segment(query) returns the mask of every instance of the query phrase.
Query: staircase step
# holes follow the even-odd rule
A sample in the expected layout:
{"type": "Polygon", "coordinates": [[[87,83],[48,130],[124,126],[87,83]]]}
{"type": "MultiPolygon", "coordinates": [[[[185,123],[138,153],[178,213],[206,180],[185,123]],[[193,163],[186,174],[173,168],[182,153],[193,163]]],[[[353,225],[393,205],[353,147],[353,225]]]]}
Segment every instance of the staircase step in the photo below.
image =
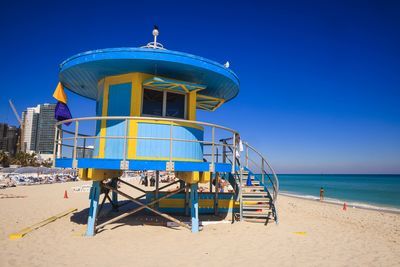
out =
{"type": "Polygon", "coordinates": [[[261,210],[266,209],[271,210],[271,209],[270,205],[265,205],[258,204],[254,205],[243,205],[243,209],[246,210],[256,210],[263,209],[261,210]]]}
{"type": "Polygon", "coordinates": [[[241,188],[245,189],[249,189],[260,190],[264,190],[264,186],[244,186],[241,188]]]}
{"type": "Polygon", "coordinates": [[[264,198],[260,197],[261,198],[247,197],[242,197],[244,203],[245,202],[265,202],[269,203],[272,201],[268,198],[264,198]]]}
{"type": "Polygon", "coordinates": [[[243,214],[243,218],[247,217],[251,217],[266,218],[270,217],[272,214],[272,212],[254,212],[244,211],[243,214]]]}
{"type": "Polygon", "coordinates": [[[246,195],[247,196],[267,196],[270,194],[267,192],[242,192],[242,196],[246,195]]]}
{"type": "MultiPolygon", "coordinates": [[[[260,184],[260,182],[256,180],[253,180],[252,183],[252,185],[257,186],[261,185],[260,184]]],[[[247,184],[247,180],[243,180],[242,182],[242,186],[246,186],[247,184]]]]}
{"type": "MultiPolygon", "coordinates": [[[[249,222],[260,223],[264,223],[265,225],[266,221],[266,218],[261,219],[248,217],[247,218],[243,218],[244,221],[249,222]]],[[[274,221],[274,220],[273,216],[272,218],[269,218],[268,220],[269,222],[274,221]]]]}

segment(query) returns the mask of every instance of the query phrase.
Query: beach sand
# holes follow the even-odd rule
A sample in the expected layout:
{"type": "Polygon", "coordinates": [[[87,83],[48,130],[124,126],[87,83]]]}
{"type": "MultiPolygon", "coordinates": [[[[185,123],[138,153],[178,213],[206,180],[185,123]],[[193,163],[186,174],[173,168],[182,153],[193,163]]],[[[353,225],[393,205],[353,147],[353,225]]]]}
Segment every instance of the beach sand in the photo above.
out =
{"type": "Polygon", "coordinates": [[[25,186],[0,190],[0,266],[185,266],[340,266],[400,266],[400,215],[350,207],[344,212],[340,206],[284,196],[278,198],[279,226],[272,223],[266,226],[258,223],[241,222],[232,224],[226,223],[205,226],[202,232],[194,234],[183,228],[170,228],[145,224],[138,224],[134,216],[119,223],[107,226],[104,231],[91,238],[80,236],[84,232],[88,203],[88,193],[72,192],[72,187],[90,183],[86,182],[75,182],[61,184],[25,186]],[[20,240],[9,240],[7,235],[68,209],[79,208],[75,214],[71,214],[30,233],[20,240]],[[68,190],[69,198],[63,199],[64,190],[68,190]],[[5,198],[19,195],[22,198],[5,198]]]}

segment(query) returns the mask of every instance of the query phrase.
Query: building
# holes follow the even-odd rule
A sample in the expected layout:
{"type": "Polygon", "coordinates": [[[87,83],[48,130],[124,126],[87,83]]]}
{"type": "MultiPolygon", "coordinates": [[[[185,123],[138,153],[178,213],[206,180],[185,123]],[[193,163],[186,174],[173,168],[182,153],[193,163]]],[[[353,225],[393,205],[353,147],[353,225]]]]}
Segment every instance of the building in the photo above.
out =
{"type": "Polygon", "coordinates": [[[55,127],[56,121],[54,117],[55,104],[42,104],[35,107],[26,108],[28,109],[23,112],[24,130],[24,148],[26,152],[30,153],[34,152],[46,158],[49,157],[45,155],[52,155],[54,146],[55,127]]]}
{"type": "Polygon", "coordinates": [[[23,112],[22,119],[24,123],[23,142],[23,150],[28,153],[36,152],[37,127],[38,123],[39,111],[39,105],[38,107],[28,108],[27,109],[27,110],[23,112]]]}
{"type": "Polygon", "coordinates": [[[55,128],[56,120],[54,115],[56,104],[44,104],[40,106],[39,116],[38,119],[38,126],[37,137],[36,152],[39,154],[53,154],[54,146],[55,128]]]}
{"type": "Polygon", "coordinates": [[[13,156],[15,155],[17,151],[17,147],[20,131],[20,129],[14,126],[11,126],[5,123],[0,123],[0,151],[3,151],[8,153],[13,156]]]}

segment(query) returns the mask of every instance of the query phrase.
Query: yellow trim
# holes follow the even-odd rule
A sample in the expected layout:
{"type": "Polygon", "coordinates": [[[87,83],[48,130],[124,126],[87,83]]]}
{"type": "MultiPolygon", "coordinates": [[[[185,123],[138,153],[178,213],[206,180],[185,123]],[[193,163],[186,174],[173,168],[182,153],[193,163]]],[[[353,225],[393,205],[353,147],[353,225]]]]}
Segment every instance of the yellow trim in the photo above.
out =
{"type": "Polygon", "coordinates": [[[89,180],[100,181],[111,178],[113,178],[121,176],[122,172],[123,171],[117,170],[102,169],[88,168],[87,173],[87,177],[89,180]]]}
{"type": "Polygon", "coordinates": [[[15,233],[13,233],[9,235],[9,239],[12,240],[19,239],[23,237],[27,234],[33,231],[50,223],[73,212],[77,211],[77,208],[71,208],[61,213],[51,217],[38,223],[23,229],[15,233]]]}
{"type": "Polygon", "coordinates": [[[198,94],[198,99],[196,99],[197,104],[199,108],[211,111],[214,111],[222,105],[225,101],[224,99],[198,94]],[[212,105],[208,102],[213,102],[213,101],[218,103],[218,104],[212,107],[205,107],[203,104],[202,106],[203,102],[205,104],[212,105]]]}
{"type": "MultiPolygon", "coordinates": [[[[175,87],[179,87],[183,89],[186,93],[189,93],[189,89],[188,90],[185,84],[181,84],[183,83],[192,84],[190,85],[196,88],[198,88],[191,91],[190,92],[196,92],[205,89],[203,85],[199,85],[201,86],[200,88],[198,84],[194,83],[192,83],[181,80],[171,79],[173,78],[164,77],[159,75],[155,75],[152,77],[158,77],[162,79],[164,78],[170,81],[175,81],[176,83],[167,82],[159,81],[155,81],[162,85],[162,86],[171,84],[171,86],[167,88],[160,88],[154,85],[153,84],[154,80],[148,81],[145,83],[143,83],[144,86],[150,88],[155,88],[164,90],[165,89],[171,89],[175,87]]],[[[148,78],[144,79],[147,80],[147,79],[148,78]]]]}
{"type": "MultiPolygon", "coordinates": [[[[102,117],[107,116],[108,108],[108,99],[109,87],[109,83],[107,79],[104,82],[103,94],[102,113],[102,117]]],[[[99,147],[99,158],[104,158],[105,152],[106,138],[100,138],[99,147]]],[[[105,137],[106,135],[106,120],[101,120],[101,126],[100,133],[100,137],[105,137]]]]}
{"type": "Polygon", "coordinates": [[[104,79],[109,82],[109,85],[121,84],[124,83],[129,83],[131,82],[134,75],[138,73],[129,73],[127,74],[117,75],[113,76],[109,76],[104,79]]]}
{"type": "Polygon", "coordinates": [[[195,91],[193,91],[189,93],[187,97],[188,98],[187,105],[188,105],[187,110],[188,119],[191,120],[195,121],[196,119],[196,102],[197,92],[195,91]]]}
{"type": "Polygon", "coordinates": [[[210,172],[200,172],[200,177],[199,182],[202,183],[208,183],[210,181],[211,177],[211,176],[210,172]]]}
{"type": "MultiPolygon", "coordinates": [[[[131,76],[132,87],[131,96],[131,107],[130,116],[141,116],[142,96],[142,85],[143,81],[151,76],[151,75],[140,73],[132,73],[131,76]]],[[[128,139],[128,152],[127,156],[131,159],[136,159],[137,139],[128,139]]],[[[138,126],[136,121],[129,121],[129,136],[138,136],[138,126]]]]}

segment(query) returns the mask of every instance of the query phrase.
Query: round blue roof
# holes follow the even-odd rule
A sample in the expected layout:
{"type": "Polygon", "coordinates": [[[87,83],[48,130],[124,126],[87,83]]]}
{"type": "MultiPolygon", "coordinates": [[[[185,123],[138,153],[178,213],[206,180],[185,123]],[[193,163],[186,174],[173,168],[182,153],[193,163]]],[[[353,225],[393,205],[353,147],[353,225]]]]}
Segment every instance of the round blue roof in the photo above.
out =
{"type": "Polygon", "coordinates": [[[124,74],[134,72],[139,72],[205,85],[207,89],[201,90],[201,94],[223,99],[228,101],[236,96],[239,91],[239,80],[237,76],[234,72],[220,64],[202,57],[176,51],[147,48],[110,48],[90,51],[78,54],[62,62],[60,66],[59,79],[62,84],[68,89],[82,96],[92,99],[96,99],[97,95],[97,87],[98,81],[108,76],[124,74]]]}

